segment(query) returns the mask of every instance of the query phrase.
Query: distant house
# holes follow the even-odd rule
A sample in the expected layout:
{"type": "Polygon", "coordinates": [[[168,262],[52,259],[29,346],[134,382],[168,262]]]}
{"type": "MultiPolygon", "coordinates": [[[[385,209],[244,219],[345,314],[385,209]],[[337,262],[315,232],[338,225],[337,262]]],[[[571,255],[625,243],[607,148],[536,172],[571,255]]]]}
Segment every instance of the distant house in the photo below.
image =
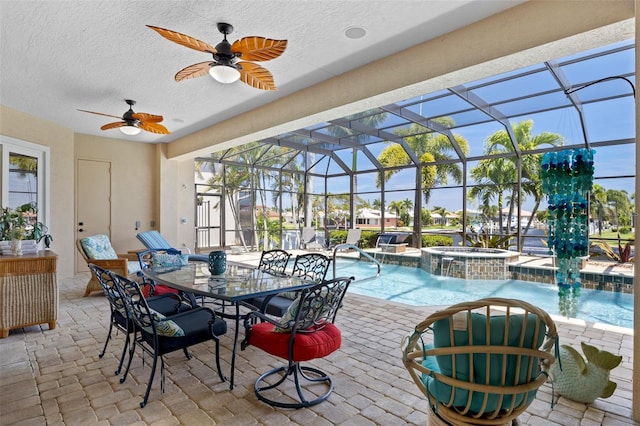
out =
{"type": "Polygon", "coordinates": [[[442,226],[448,226],[452,224],[456,220],[460,218],[457,213],[446,212],[444,217],[439,213],[432,211],[430,214],[434,224],[442,226]]]}
{"type": "MultiPolygon", "coordinates": [[[[376,210],[364,208],[357,212],[356,219],[356,223],[357,227],[362,228],[375,228],[380,229],[382,226],[382,215],[380,210],[376,210]]],[[[395,214],[387,212],[385,214],[384,227],[397,227],[397,222],[398,218],[395,214]]]]}

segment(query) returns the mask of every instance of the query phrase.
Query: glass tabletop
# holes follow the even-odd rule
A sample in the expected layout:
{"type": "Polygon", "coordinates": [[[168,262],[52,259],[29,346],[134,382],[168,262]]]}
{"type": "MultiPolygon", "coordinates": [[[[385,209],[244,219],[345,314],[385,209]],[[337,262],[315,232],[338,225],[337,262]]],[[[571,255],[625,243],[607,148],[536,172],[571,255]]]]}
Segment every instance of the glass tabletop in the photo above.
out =
{"type": "Polygon", "coordinates": [[[179,290],[191,292],[200,295],[231,301],[237,301],[275,294],[285,291],[291,291],[300,290],[311,286],[316,283],[302,280],[298,277],[280,276],[273,275],[248,266],[236,264],[227,264],[225,273],[220,275],[213,275],[209,272],[207,262],[191,262],[187,265],[180,267],[153,267],[143,270],[144,275],[157,282],[179,290]]]}

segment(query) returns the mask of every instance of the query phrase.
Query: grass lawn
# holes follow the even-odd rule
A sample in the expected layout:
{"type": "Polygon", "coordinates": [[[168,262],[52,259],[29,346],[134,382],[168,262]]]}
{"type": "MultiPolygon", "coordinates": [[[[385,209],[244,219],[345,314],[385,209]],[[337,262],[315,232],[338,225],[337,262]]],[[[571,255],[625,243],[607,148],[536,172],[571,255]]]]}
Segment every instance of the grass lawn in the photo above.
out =
{"type": "MultiPolygon", "coordinates": [[[[597,240],[601,239],[607,241],[611,246],[611,242],[617,243],[618,237],[618,231],[606,230],[600,235],[596,232],[589,235],[590,240],[597,240]]],[[[623,245],[628,241],[634,241],[634,235],[632,232],[625,234],[620,234],[620,239],[623,245]]]]}

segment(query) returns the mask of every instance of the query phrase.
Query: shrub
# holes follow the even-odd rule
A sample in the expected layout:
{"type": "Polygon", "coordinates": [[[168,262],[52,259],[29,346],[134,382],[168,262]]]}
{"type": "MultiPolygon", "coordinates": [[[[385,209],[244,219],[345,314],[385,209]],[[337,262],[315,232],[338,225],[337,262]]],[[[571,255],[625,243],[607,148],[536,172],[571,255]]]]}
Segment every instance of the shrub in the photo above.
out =
{"type": "Polygon", "coordinates": [[[434,235],[422,235],[422,247],[446,246],[453,246],[453,238],[448,236],[434,235]]]}
{"type": "Polygon", "coordinates": [[[618,251],[616,252],[607,242],[601,241],[593,241],[591,244],[592,247],[597,247],[601,249],[608,258],[617,262],[618,263],[625,263],[634,262],[634,258],[635,257],[631,256],[632,252],[631,249],[634,241],[628,241],[623,248],[621,241],[620,234],[618,234],[618,251]]]}

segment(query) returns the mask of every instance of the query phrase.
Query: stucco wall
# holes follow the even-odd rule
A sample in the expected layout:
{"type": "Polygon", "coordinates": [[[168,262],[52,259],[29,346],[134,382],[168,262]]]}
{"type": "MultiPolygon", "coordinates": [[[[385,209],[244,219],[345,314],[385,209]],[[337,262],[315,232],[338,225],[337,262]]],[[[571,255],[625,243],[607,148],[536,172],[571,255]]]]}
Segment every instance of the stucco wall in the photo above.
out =
{"type": "Polygon", "coordinates": [[[143,247],[136,237],[136,233],[150,229],[151,221],[159,222],[154,205],[156,195],[154,191],[155,171],[155,145],[136,142],[132,142],[82,134],[76,134],[75,139],[75,159],[91,159],[111,162],[111,238],[112,244],[118,253],[122,253],[143,247]],[[136,221],[140,221],[141,227],[137,230],[135,226],[136,221]]]}
{"type": "Polygon", "coordinates": [[[0,105],[0,134],[25,141],[50,147],[51,160],[50,187],[50,221],[47,225],[54,239],[50,248],[59,255],[58,266],[58,277],[68,277],[73,275],[74,267],[74,257],[68,253],[75,253],[74,232],[75,232],[73,211],[74,201],[74,133],[69,129],[10,108],[0,105]]]}

